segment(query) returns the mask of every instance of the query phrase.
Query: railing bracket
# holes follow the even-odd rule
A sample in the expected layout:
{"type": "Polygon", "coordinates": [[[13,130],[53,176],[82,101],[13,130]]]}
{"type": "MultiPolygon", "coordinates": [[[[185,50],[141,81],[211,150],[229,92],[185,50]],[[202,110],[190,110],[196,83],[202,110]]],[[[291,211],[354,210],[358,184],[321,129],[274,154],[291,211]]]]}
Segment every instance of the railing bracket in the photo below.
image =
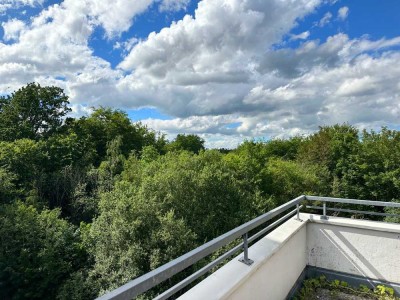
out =
{"type": "Polygon", "coordinates": [[[244,258],[240,258],[239,261],[249,266],[254,263],[254,261],[250,259],[245,260],[244,258]]]}

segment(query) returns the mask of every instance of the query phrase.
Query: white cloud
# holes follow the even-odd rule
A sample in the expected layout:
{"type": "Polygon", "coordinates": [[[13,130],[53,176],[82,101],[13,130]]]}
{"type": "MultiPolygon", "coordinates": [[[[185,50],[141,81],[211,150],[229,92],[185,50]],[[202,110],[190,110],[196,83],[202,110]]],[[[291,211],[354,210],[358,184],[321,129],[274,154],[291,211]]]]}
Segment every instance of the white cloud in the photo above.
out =
{"type": "Polygon", "coordinates": [[[305,40],[310,36],[310,32],[309,31],[305,31],[305,32],[300,33],[296,35],[292,34],[290,39],[293,40],[305,40]]]}
{"type": "Polygon", "coordinates": [[[113,69],[109,62],[94,55],[88,41],[97,26],[102,26],[109,37],[118,35],[131,26],[135,17],[152,4],[143,0],[128,12],[125,1],[118,1],[114,11],[103,3],[95,4],[93,0],[66,0],[60,4],[50,6],[24,25],[14,19],[2,24],[10,44],[0,43],[0,78],[8,78],[0,82],[0,93],[9,92],[31,81],[63,87],[70,96],[75,116],[85,114],[91,105],[108,105],[124,109],[151,106],[174,118],[170,120],[144,120],[150,127],[166,132],[172,139],[178,132],[196,133],[207,139],[207,147],[234,147],[243,138],[272,137],[284,137],[296,134],[305,134],[317,129],[319,125],[349,122],[360,127],[399,124],[400,110],[400,76],[399,53],[400,38],[372,40],[367,36],[353,39],[342,33],[331,36],[325,41],[311,40],[308,30],[292,38],[299,39],[300,45],[297,49],[273,47],[295,28],[298,20],[313,12],[321,1],[272,0],[267,3],[262,0],[202,0],[193,16],[188,16],[157,33],[150,34],[146,40],[120,39],[113,44],[128,53],[117,69],[113,69]],[[111,23],[122,9],[126,12],[119,23],[111,23]]]}
{"type": "Polygon", "coordinates": [[[94,0],[86,0],[89,11],[88,14],[93,18],[95,22],[101,25],[105,30],[108,37],[113,37],[127,30],[132,26],[133,18],[143,12],[152,4],[154,0],[137,0],[133,1],[129,0],[102,1],[94,0]]]}
{"type": "Polygon", "coordinates": [[[44,0],[1,0],[0,3],[0,14],[4,13],[5,12],[9,9],[16,9],[22,7],[28,6],[33,7],[41,5],[46,1],[44,0]]]}
{"type": "Polygon", "coordinates": [[[140,40],[134,37],[131,38],[126,40],[127,41],[119,42],[119,41],[114,44],[113,48],[116,49],[120,49],[125,53],[130,52],[132,49],[140,40]]]}
{"type": "Polygon", "coordinates": [[[333,13],[327,12],[321,19],[318,23],[317,25],[320,27],[323,27],[328,24],[331,20],[333,15],[331,14],[333,13]]]}
{"type": "Polygon", "coordinates": [[[177,11],[186,9],[188,5],[190,2],[190,0],[162,0],[161,4],[159,6],[159,10],[162,11],[177,11]]]}
{"type": "Polygon", "coordinates": [[[5,41],[18,40],[19,38],[20,33],[25,29],[25,24],[23,21],[16,19],[12,19],[10,20],[1,24],[4,30],[4,34],[3,38],[5,41]]]}
{"type": "Polygon", "coordinates": [[[342,7],[338,10],[338,19],[343,21],[344,20],[348,17],[349,12],[349,8],[346,6],[342,7]]]}

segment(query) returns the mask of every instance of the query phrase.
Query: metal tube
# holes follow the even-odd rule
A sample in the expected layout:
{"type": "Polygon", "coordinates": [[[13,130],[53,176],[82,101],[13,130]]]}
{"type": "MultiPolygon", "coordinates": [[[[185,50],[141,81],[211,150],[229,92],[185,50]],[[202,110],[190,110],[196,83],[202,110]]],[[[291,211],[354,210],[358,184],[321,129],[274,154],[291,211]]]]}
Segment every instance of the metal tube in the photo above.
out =
{"type": "MultiPolygon", "coordinates": [[[[278,225],[285,221],[289,218],[294,214],[296,213],[296,209],[290,212],[276,221],[269,225],[268,226],[252,236],[248,238],[248,242],[250,243],[257,239],[258,238],[264,235],[269,231],[278,225]]],[[[302,208],[303,206],[299,207],[302,208]]]]}
{"type": "Polygon", "coordinates": [[[308,195],[304,197],[306,200],[315,201],[329,202],[338,203],[352,204],[361,205],[380,206],[387,207],[395,207],[400,208],[400,203],[396,202],[386,202],[380,201],[362,200],[353,199],[339,198],[327,197],[311,196],[308,195]]]}
{"type": "Polygon", "coordinates": [[[323,202],[323,215],[319,218],[323,220],[328,220],[327,214],[326,211],[326,202],[323,202]]]}
{"type": "Polygon", "coordinates": [[[300,221],[300,204],[297,204],[296,206],[297,218],[296,219],[300,221]]]}
{"type": "MultiPolygon", "coordinates": [[[[326,208],[327,211],[340,212],[351,213],[367,215],[381,216],[388,217],[395,217],[400,218],[400,214],[383,213],[368,211],[355,210],[351,209],[331,208],[326,208]]],[[[312,209],[323,210],[323,208],[318,206],[306,206],[307,209],[312,209]]]]}
{"type": "Polygon", "coordinates": [[[248,233],[244,233],[242,237],[243,237],[243,244],[244,254],[243,258],[239,259],[239,261],[244,263],[245,264],[250,266],[254,261],[248,258],[248,233]]]}
{"type": "Polygon", "coordinates": [[[243,236],[244,246],[243,244],[244,252],[244,260],[246,260],[247,262],[248,258],[248,242],[247,237],[248,239],[248,235],[246,232],[243,236]]]}

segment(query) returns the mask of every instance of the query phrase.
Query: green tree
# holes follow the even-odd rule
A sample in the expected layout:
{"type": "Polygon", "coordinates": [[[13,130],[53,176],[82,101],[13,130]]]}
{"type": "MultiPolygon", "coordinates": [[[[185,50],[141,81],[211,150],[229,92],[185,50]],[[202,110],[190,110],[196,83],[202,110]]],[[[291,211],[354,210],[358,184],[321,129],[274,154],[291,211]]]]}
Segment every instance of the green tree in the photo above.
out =
{"type": "Polygon", "coordinates": [[[86,136],[93,144],[97,156],[94,162],[95,166],[99,166],[102,160],[104,160],[107,154],[107,145],[119,135],[121,138],[121,154],[126,157],[133,151],[140,154],[143,147],[149,145],[155,146],[159,152],[162,152],[165,145],[165,139],[163,135],[159,135],[140,123],[132,123],[127,114],[123,111],[100,107],[94,110],[92,114],[88,117],[83,117],[78,120],[69,120],[69,127],[79,136],[86,136]]]}
{"type": "Polygon", "coordinates": [[[346,167],[346,171],[340,183],[338,188],[342,196],[366,199],[372,199],[384,201],[391,201],[394,199],[400,199],[400,132],[394,130],[390,130],[384,127],[380,132],[370,131],[363,130],[362,136],[360,150],[352,156],[346,167]]]}
{"type": "Polygon", "coordinates": [[[166,148],[170,151],[179,151],[184,150],[192,152],[198,154],[200,151],[205,149],[204,146],[204,140],[198,136],[193,134],[178,134],[174,141],[171,142],[166,148]]]}
{"type": "Polygon", "coordinates": [[[83,266],[86,259],[85,253],[82,248],[79,236],[75,228],[66,221],[59,218],[59,210],[45,210],[39,213],[35,208],[19,203],[0,206],[0,298],[5,299],[54,299],[61,284],[68,278],[70,274],[83,266]]]}
{"type": "Polygon", "coordinates": [[[64,93],[62,89],[54,86],[48,87],[41,87],[39,84],[31,83],[26,86],[13,93],[9,96],[0,98],[0,140],[9,141],[22,138],[37,139],[49,136],[60,129],[63,123],[63,117],[71,110],[68,106],[68,98],[64,93]]]}
{"type": "Polygon", "coordinates": [[[12,173],[3,168],[0,167],[0,205],[5,203],[9,203],[13,201],[14,199],[18,194],[18,190],[17,190],[14,182],[16,178],[16,176],[12,173]]]}
{"type": "Polygon", "coordinates": [[[194,248],[195,235],[181,218],[176,217],[173,211],[164,211],[160,208],[162,204],[138,195],[135,187],[128,183],[119,183],[114,191],[103,193],[99,207],[100,213],[90,228],[90,233],[87,238],[90,245],[88,249],[95,262],[93,269],[89,275],[89,279],[97,288],[99,293],[116,288],[130,280],[147,272],[194,248]]]}
{"type": "Polygon", "coordinates": [[[299,154],[299,158],[301,161],[326,167],[328,169],[332,176],[342,176],[343,167],[348,163],[351,155],[357,152],[360,143],[357,129],[351,125],[345,124],[342,125],[336,124],[337,125],[320,127],[319,131],[307,138],[303,144],[302,142],[299,154]]]}
{"type": "Polygon", "coordinates": [[[322,175],[319,168],[312,165],[307,165],[294,161],[289,161],[275,158],[270,160],[262,172],[262,181],[263,189],[271,198],[272,204],[270,208],[271,209],[284,203],[302,194],[324,194],[327,188],[325,187],[323,179],[321,180],[322,175]]]}

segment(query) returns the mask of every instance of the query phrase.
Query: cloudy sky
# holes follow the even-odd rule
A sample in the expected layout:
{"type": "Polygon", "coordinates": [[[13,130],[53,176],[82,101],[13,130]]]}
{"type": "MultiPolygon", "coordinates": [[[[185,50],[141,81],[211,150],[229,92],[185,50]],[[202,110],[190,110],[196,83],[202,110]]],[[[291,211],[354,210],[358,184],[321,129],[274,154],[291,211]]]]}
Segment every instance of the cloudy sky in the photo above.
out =
{"type": "Polygon", "coordinates": [[[0,0],[0,94],[8,94],[29,82],[61,86],[70,97],[73,113],[77,116],[87,114],[92,106],[109,106],[127,111],[132,120],[140,120],[154,129],[167,133],[171,139],[178,133],[196,133],[206,139],[208,147],[234,147],[244,139],[284,137],[313,132],[321,125],[348,122],[361,128],[400,127],[400,0],[201,0],[0,0]]]}

